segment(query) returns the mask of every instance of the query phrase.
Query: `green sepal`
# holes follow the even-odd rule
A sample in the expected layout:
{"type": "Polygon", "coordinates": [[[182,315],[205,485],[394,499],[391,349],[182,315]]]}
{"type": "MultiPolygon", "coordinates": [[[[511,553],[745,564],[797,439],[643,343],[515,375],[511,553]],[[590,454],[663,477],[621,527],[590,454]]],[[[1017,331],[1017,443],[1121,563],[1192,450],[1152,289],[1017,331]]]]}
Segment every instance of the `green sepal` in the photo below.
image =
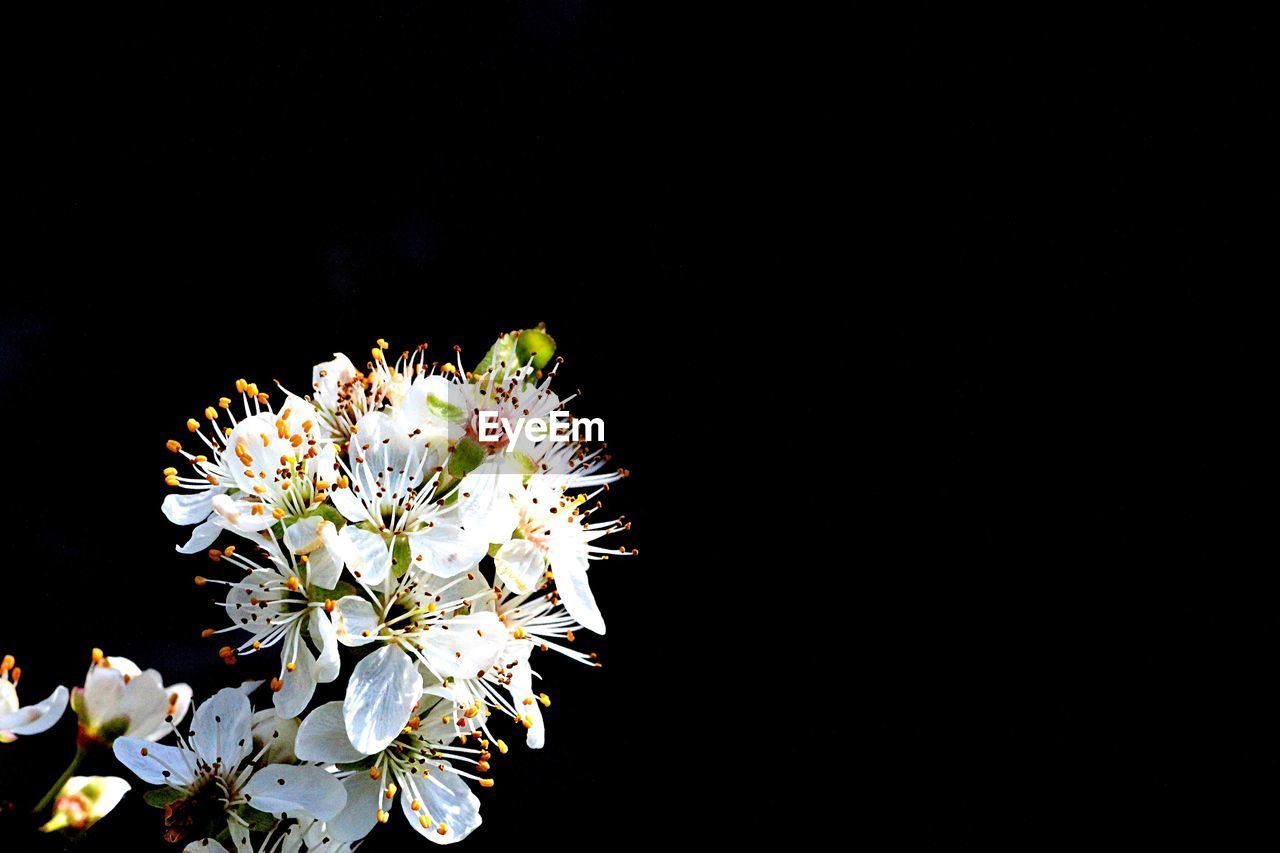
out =
{"type": "Polygon", "coordinates": [[[407,536],[402,534],[395,537],[392,553],[392,572],[395,577],[402,577],[411,564],[412,556],[407,536]]]}
{"type": "Polygon", "coordinates": [[[143,795],[144,802],[148,805],[157,808],[163,808],[168,804],[182,800],[186,797],[186,792],[175,788],[167,787],[162,787],[146,791],[143,795]]]}
{"type": "Polygon", "coordinates": [[[483,462],[487,455],[485,448],[477,441],[469,436],[465,436],[455,447],[450,457],[447,468],[448,472],[452,475],[460,478],[477,467],[483,462]]]}
{"type": "Polygon", "coordinates": [[[521,451],[514,451],[509,454],[509,458],[514,462],[520,470],[523,478],[527,478],[538,472],[538,465],[525,453],[521,451]]]}
{"type": "Polygon", "coordinates": [[[237,811],[238,815],[243,818],[251,831],[268,832],[276,825],[277,819],[270,814],[259,810],[249,805],[243,805],[237,811]]]}
{"type": "Polygon", "coordinates": [[[543,328],[534,328],[521,331],[516,339],[515,354],[519,365],[531,364],[535,370],[541,370],[549,364],[556,350],[555,340],[543,328]]]}
{"type": "Polygon", "coordinates": [[[379,756],[376,755],[369,755],[355,762],[341,763],[337,764],[338,769],[342,771],[363,771],[371,769],[379,756]]]}
{"type": "Polygon", "coordinates": [[[326,503],[315,506],[306,513],[306,517],[320,516],[334,524],[336,528],[340,529],[347,523],[346,520],[336,508],[328,503],[326,503]]]}
{"type": "Polygon", "coordinates": [[[515,363],[516,339],[513,333],[504,333],[498,338],[472,372],[480,375],[492,367],[501,366],[504,361],[508,369],[515,363]]]}
{"type": "Polygon", "coordinates": [[[502,548],[504,543],[491,543],[488,548],[488,555],[491,557],[495,557],[500,549],[502,548]]]}

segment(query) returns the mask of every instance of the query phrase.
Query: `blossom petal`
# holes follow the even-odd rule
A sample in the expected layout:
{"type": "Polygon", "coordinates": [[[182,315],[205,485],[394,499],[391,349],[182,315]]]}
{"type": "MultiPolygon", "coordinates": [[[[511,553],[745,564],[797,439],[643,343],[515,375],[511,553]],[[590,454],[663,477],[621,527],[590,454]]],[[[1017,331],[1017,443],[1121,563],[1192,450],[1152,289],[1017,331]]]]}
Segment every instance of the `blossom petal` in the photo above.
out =
{"type": "Polygon", "coordinates": [[[315,678],[318,683],[329,683],[336,679],[340,671],[339,645],[334,627],[330,617],[319,608],[312,608],[310,620],[310,632],[312,638],[320,648],[321,652],[317,660],[315,678]]]}
{"type": "Polygon", "coordinates": [[[605,634],[605,624],[589,586],[587,576],[586,557],[556,560],[553,553],[551,564],[555,577],[556,589],[563,603],[571,616],[583,626],[599,634],[605,634]]]}
{"type": "Polygon", "coordinates": [[[349,488],[335,488],[330,491],[330,499],[339,512],[350,522],[357,523],[371,520],[370,516],[363,503],[349,488]]]}
{"type": "Polygon", "coordinates": [[[461,840],[481,825],[480,802],[456,773],[433,771],[427,777],[417,776],[403,780],[412,782],[412,787],[400,794],[401,809],[412,828],[422,835],[439,844],[450,844],[461,840]],[[418,812],[412,811],[412,801],[416,798],[410,795],[412,788],[417,788],[422,807],[418,812]],[[430,827],[423,826],[419,816],[424,812],[429,815],[430,827]],[[447,829],[442,836],[438,830],[442,823],[447,829]]]}
{"type": "Polygon", "coordinates": [[[343,547],[343,557],[347,567],[355,577],[367,585],[374,586],[381,583],[388,575],[391,559],[391,554],[386,542],[379,534],[350,525],[342,529],[340,537],[343,547]]]}
{"type": "Polygon", "coordinates": [[[423,652],[436,675],[442,678],[451,676],[460,679],[475,678],[478,672],[488,669],[503,649],[508,635],[495,613],[481,612],[452,618],[440,626],[439,632],[432,630],[432,641],[427,644],[423,652]]]}
{"type": "Polygon", "coordinates": [[[252,714],[249,699],[243,692],[235,688],[223,688],[197,708],[192,723],[190,740],[195,751],[208,763],[220,762],[226,766],[237,766],[249,755],[252,748],[251,723],[252,714]]]}
{"type": "Polygon", "coordinates": [[[413,566],[442,577],[451,577],[462,572],[474,570],[487,552],[488,541],[482,537],[477,536],[458,525],[436,520],[433,526],[423,531],[408,534],[407,538],[412,555],[413,566]]]}
{"type": "Polygon", "coordinates": [[[282,689],[274,693],[273,701],[278,715],[285,718],[295,717],[303,712],[314,694],[317,682],[316,675],[316,659],[306,644],[299,635],[296,645],[296,652],[291,662],[296,666],[292,672],[282,671],[280,677],[283,683],[282,689]]]}
{"type": "Polygon", "coordinates": [[[319,706],[306,717],[298,731],[295,752],[300,760],[322,762],[328,764],[348,763],[358,761],[365,755],[353,747],[347,734],[343,714],[343,701],[339,700],[319,706]]]}
{"type": "Polygon", "coordinates": [[[59,721],[65,710],[68,698],[68,690],[63,686],[58,686],[46,699],[39,703],[21,708],[0,720],[0,730],[15,735],[27,735],[40,733],[46,731],[59,721]]]}
{"type": "Polygon", "coordinates": [[[279,816],[300,811],[322,820],[328,820],[340,813],[346,801],[346,791],[336,777],[317,767],[270,764],[255,772],[242,790],[254,808],[279,816]]]}
{"type": "Polygon", "coordinates": [[[376,640],[376,633],[380,620],[371,602],[364,598],[356,595],[348,595],[338,600],[332,615],[335,634],[339,642],[347,646],[358,646],[367,644],[376,640]]]}
{"type": "Polygon", "coordinates": [[[342,782],[347,794],[347,801],[341,813],[326,822],[327,833],[335,840],[345,842],[356,841],[365,837],[377,825],[377,815],[383,781],[371,779],[367,772],[357,772],[346,777],[342,782]]]}
{"type": "Polygon", "coordinates": [[[157,744],[133,737],[118,737],[111,747],[116,758],[144,782],[159,785],[186,786],[193,781],[193,768],[195,764],[195,755],[186,749],[157,744]]]}
{"type": "Polygon", "coordinates": [[[192,554],[206,549],[216,540],[223,527],[214,518],[194,528],[187,544],[175,547],[178,552],[184,554],[192,554]]]}
{"type": "Polygon", "coordinates": [[[167,494],[162,503],[162,512],[171,523],[184,526],[196,524],[205,520],[212,511],[212,501],[215,495],[223,493],[225,488],[207,488],[193,492],[167,494]]]}
{"type": "Polygon", "coordinates": [[[224,846],[214,839],[206,838],[200,840],[191,842],[183,849],[183,853],[229,853],[224,846]]]}
{"type": "Polygon", "coordinates": [[[410,657],[397,646],[384,646],[361,660],[352,673],[343,707],[345,728],[353,746],[364,754],[373,754],[385,748],[401,732],[421,694],[422,678],[410,657]]]}
{"type": "Polygon", "coordinates": [[[525,594],[535,588],[545,572],[546,561],[542,553],[533,543],[526,539],[510,540],[502,546],[494,558],[495,572],[510,589],[519,594],[525,594]]]}

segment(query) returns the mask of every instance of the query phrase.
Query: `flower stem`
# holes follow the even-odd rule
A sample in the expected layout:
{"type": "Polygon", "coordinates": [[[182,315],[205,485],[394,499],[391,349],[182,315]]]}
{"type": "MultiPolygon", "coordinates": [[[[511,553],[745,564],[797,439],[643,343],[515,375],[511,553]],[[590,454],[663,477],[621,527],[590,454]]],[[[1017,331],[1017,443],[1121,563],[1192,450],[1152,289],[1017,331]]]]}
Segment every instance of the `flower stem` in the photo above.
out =
{"type": "Polygon", "coordinates": [[[69,765],[58,779],[34,808],[32,813],[40,813],[51,805],[62,788],[74,774],[87,753],[83,746],[78,746],[76,753],[69,765]]]}

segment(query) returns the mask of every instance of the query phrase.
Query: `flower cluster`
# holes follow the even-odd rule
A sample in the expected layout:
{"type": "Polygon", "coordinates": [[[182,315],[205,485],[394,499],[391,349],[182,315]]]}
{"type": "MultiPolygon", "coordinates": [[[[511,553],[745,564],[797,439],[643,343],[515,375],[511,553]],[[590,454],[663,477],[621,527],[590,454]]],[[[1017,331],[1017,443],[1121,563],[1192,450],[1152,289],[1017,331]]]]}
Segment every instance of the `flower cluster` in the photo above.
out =
{"type": "MultiPolygon", "coordinates": [[[[190,694],[173,688],[168,712],[111,729],[116,757],[145,782],[165,786],[147,797],[164,808],[172,840],[191,840],[190,849],[253,849],[252,832],[264,835],[263,845],[306,845],[307,850],[348,849],[398,808],[414,829],[437,844],[459,841],[480,825],[480,802],[471,787],[491,787],[490,763],[515,730],[535,749],[546,741],[542,709],[551,703],[532,666],[536,655],[551,651],[592,666],[596,656],[575,649],[576,632],[606,630],[588,580],[592,563],[635,551],[604,544],[605,537],[629,526],[620,519],[600,520],[598,494],[628,472],[612,468],[602,446],[479,429],[481,414],[512,419],[553,416],[569,403],[550,388],[558,367],[553,339],[541,327],[502,335],[472,371],[460,361],[428,362],[425,344],[391,361],[381,340],[363,371],[341,353],[313,368],[310,392],[266,391],[245,380],[187,424],[190,438],[167,442],[182,463],[163,472],[172,492],[161,507],[171,522],[194,527],[180,553],[204,552],[230,575],[195,578],[198,585],[218,588],[227,623],[204,630],[205,636],[229,635],[218,654],[229,664],[251,654],[272,654],[271,709],[253,714],[245,690],[225,689],[197,708],[189,734],[175,746],[157,745],[152,729],[174,730],[190,694]],[[341,700],[316,703],[317,687],[341,684],[341,700]]],[[[82,698],[95,732],[105,715],[93,711],[92,677],[82,698]]]]}

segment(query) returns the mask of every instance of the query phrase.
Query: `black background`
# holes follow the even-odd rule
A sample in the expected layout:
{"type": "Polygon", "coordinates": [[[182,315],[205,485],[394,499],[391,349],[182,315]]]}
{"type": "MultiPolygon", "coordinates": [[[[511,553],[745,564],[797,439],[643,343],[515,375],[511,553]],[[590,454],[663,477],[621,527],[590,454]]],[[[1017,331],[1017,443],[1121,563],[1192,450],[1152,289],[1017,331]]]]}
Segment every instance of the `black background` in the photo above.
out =
{"type": "MultiPolygon", "coordinates": [[[[171,553],[182,534],[161,517],[163,442],[240,376],[303,387],[311,364],[340,349],[359,361],[374,337],[480,355],[497,331],[546,320],[566,359],[564,387],[582,387],[581,412],[606,418],[612,450],[635,475],[610,495],[610,507],[633,518],[641,560],[592,575],[609,627],[598,672],[547,664],[554,695],[546,750],[507,756],[470,845],[615,843],[620,840],[779,843],[825,826],[890,847],[938,837],[953,845],[1249,838],[1275,798],[1273,559],[1255,543],[1264,530],[1268,335],[1254,294],[1268,279],[1245,259],[1261,243],[1262,64],[1250,20],[1172,15],[1148,9],[1036,17],[912,11],[895,20],[723,15],[658,4],[553,3],[452,10],[397,3],[345,20],[322,12],[132,7],[24,23],[10,124],[0,434],[9,467],[0,641],[25,667],[24,698],[78,682],[94,644],[209,692],[233,679],[198,632],[210,619],[189,576],[208,564],[171,553]]],[[[70,755],[72,723],[0,750],[0,797],[27,807],[70,755]]],[[[91,850],[118,840],[160,850],[158,816],[133,797],[88,837],[91,850]]],[[[410,834],[383,828],[369,850],[410,834]]]]}

